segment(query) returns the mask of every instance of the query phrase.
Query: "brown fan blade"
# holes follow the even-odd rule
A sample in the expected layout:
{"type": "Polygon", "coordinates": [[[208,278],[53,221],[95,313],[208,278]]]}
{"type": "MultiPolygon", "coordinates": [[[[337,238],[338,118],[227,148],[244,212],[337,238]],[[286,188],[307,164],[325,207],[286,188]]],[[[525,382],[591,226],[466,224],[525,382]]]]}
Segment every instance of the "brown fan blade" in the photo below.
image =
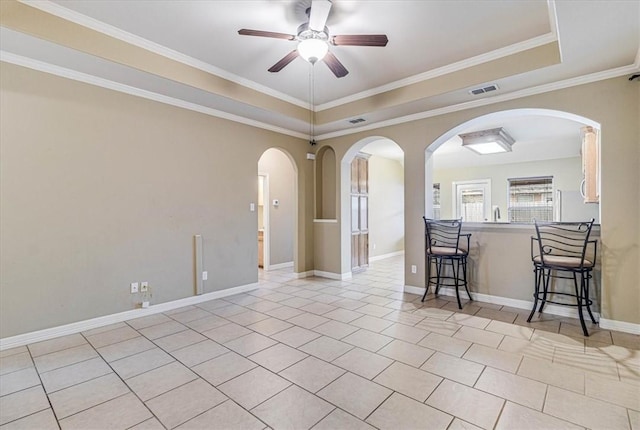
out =
{"type": "Polygon", "coordinates": [[[323,60],[336,77],[340,78],[346,76],[349,72],[344,66],[331,52],[327,52],[323,60]]]}
{"type": "Polygon", "coordinates": [[[295,35],[273,32],[264,31],[247,29],[242,29],[237,32],[241,35],[254,36],[273,38],[291,40],[295,40],[295,35]]]}
{"type": "Polygon", "coordinates": [[[366,46],[383,47],[387,45],[388,41],[387,36],[383,34],[379,35],[375,35],[336,35],[331,38],[331,44],[338,46],[366,46]]]}
{"type": "Polygon", "coordinates": [[[270,68],[269,67],[268,71],[273,73],[281,71],[281,70],[299,56],[297,49],[291,52],[284,57],[270,68]]]}

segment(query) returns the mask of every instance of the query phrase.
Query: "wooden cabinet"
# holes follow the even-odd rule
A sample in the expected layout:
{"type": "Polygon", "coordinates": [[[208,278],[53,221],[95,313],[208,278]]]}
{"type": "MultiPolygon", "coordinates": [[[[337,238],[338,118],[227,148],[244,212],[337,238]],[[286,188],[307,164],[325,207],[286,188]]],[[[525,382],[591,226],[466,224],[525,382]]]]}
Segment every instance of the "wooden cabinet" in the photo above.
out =
{"type": "Polygon", "coordinates": [[[368,255],[369,251],[368,234],[368,190],[368,155],[364,154],[358,154],[351,163],[351,261],[352,271],[357,271],[364,270],[368,265],[368,255]]]}

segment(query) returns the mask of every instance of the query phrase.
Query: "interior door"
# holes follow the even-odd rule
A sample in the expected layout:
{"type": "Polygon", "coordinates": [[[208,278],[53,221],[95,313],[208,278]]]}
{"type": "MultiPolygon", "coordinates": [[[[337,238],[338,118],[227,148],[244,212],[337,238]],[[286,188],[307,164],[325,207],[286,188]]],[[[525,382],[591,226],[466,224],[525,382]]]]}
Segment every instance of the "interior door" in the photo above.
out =
{"type": "Polygon", "coordinates": [[[462,222],[484,222],[491,220],[491,203],[490,188],[491,190],[490,180],[486,180],[453,182],[455,199],[454,202],[455,206],[454,210],[455,218],[462,218],[462,222]]]}
{"type": "Polygon", "coordinates": [[[351,242],[351,261],[352,271],[357,271],[364,270],[368,265],[369,244],[368,237],[368,156],[359,154],[354,159],[351,164],[351,229],[352,233],[351,242]]]}

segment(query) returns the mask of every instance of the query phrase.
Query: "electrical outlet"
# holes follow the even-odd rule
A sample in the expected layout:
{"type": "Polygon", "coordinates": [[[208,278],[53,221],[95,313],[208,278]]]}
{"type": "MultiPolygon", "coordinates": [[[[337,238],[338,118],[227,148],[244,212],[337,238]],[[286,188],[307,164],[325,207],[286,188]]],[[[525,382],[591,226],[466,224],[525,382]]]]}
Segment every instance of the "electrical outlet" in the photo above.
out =
{"type": "Polygon", "coordinates": [[[202,280],[204,281],[208,280],[208,273],[207,271],[203,271],[202,274],[202,280]]]}
{"type": "Polygon", "coordinates": [[[416,265],[412,265],[411,268],[411,273],[416,274],[417,272],[417,267],[416,265]]]}
{"type": "Polygon", "coordinates": [[[146,281],[142,281],[140,285],[140,292],[148,292],[149,287],[149,283],[146,281]]]}
{"type": "Polygon", "coordinates": [[[139,289],[139,283],[137,282],[133,282],[130,284],[130,288],[131,294],[133,294],[138,293],[139,289]]]}

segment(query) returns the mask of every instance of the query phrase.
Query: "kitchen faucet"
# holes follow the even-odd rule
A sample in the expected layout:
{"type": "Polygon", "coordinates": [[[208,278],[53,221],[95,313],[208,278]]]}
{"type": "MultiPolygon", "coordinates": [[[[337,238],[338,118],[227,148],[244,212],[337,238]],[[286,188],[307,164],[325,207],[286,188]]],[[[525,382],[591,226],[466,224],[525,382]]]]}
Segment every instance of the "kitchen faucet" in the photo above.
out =
{"type": "Polygon", "coordinates": [[[498,206],[495,206],[494,210],[493,211],[493,221],[496,222],[497,222],[500,217],[500,210],[498,206]]]}

